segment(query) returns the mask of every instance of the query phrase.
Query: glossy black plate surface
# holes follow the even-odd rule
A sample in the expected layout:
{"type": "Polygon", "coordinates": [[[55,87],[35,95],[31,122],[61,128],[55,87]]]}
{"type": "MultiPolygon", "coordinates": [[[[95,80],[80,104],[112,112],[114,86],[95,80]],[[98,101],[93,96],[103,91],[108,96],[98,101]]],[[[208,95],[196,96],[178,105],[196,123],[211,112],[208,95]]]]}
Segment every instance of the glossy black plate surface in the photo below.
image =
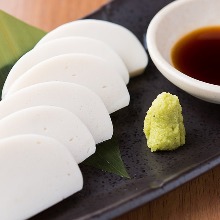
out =
{"type": "MultiPolygon", "coordinates": [[[[131,101],[130,106],[112,115],[114,126],[114,130],[119,142],[123,160],[132,179],[126,179],[85,166],[80,165],[84,176],[84,189],[80,192],[74,195],[34,217],[33,220],[62,220],[85,219],[107,219],[112,218],[153,199],[177,187],[187,181],[210,169],[220,163],[220,105],[211,104],[200,100],[193,97],[171,84],[168,80],[163,77],[150,60],[149,64],[144,74],[131,80],[128,86],[131,97],[131,101]],[[186,144],[181,148],[172,152],[166,152],[152,153],[147,149],[144,135],[142,131],[145,114],[155,97],[164,90],[178,96],[182,105],[185,125],[187,134],[186,144]]],[[[145,45],[145,33],[150,21],[159,10],[172,1],[166,0],[115,0],[87,18],[107,20],[124,26],[131,30],[139,39],[145,45]]],[[[129,49],[129,44],[126,52],[133,53],[129,49]]]]}

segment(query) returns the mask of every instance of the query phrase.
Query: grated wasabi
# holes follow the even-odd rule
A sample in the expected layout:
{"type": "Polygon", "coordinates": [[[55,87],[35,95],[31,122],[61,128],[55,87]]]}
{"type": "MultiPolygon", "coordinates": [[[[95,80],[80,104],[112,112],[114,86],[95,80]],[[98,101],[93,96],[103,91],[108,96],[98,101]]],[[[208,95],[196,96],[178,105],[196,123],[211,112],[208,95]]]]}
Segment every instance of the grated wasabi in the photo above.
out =
{"type": "Polygon", "coordinates": [[[169,93],[164,92],[159,94],[156,99],[152,103],[152,105],[147,112],[144,122],[144,132],[147,139],[147,144],[151,151],[152,152],[160,150],[173,150],[185,144],[185,129],[183,121],[182,110],[178,97],[169,93]]]}

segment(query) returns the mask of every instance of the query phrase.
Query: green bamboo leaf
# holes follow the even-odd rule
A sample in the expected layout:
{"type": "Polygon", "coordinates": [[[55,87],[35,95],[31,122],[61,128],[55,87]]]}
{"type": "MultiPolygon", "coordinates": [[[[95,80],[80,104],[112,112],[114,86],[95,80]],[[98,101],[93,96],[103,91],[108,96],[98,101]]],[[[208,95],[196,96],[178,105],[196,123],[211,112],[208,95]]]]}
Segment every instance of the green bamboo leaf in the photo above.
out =
{"type": "MultiPolygon", "coordinates": [[[[2,91],[3,85],[8,74],[10,70],[16,61],[24,54],[28,51],[32,49],[35,45],[35,44],[47,33],[39,29],[29,25],[18,19],[0,10],[0,91],[2,91]]],[[[119,149],[118,144],[113,139],[97,146],[97,152],[84,163],[86,164],[102,170],[108,172],[114,173],[123,177],[130,178],[125,168],[121,158],[119,149]]]]}
{"type": "Polygon", "coordinates": [[[112,139],[98,145],[96,151],[96,153],[91,156],[86,160],[83,163],[87,165],[88,165],[101,169],[101,170],[116,174],[122,177],[130,178],[124,166],[123,162],[121,158],[119,147],[114,137],[112,139]]]}

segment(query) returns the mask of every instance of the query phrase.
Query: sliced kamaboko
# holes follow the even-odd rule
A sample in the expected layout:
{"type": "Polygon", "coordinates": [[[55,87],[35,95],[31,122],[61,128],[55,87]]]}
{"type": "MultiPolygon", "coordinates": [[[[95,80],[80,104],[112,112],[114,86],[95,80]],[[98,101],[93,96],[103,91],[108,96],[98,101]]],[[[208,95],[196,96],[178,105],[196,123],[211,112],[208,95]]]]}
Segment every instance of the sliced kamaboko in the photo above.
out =
{"type": "Polygon", "coordinates": [[[0,119],[10,114],[22,109],[42,105],[47,105],[61,107],[66,109],[72,112],[77,115],[90,131],[94,139],[96,144],[102,142],[111,138],[113,133],[113,128],[111,120],[108,112],[104,104],[100,98],[94,92],[87,88],[83,86],[72,83],[62,82],[46,82],[30,86],[19,91],[7,98],[0,102],[0,119]]]}
{"type": "Polygon", "coordinates": [[[0,177],[1,181],[0,194],[0,205],[1,209],[0,214],[0,219],[4,220],[21,219],[26,219],[38,213],[59,202],[82,189],[83,184],[83,180],[81,172],[73,157],[64,145],[52,138],[38,135],[32,135],[23,135],[13,136],[9,138],[0,139],[0,177]]]}
{"type": "Polygon", "coordinates": [[[147,65],[148,61],[148,57],[144,48],[139,41],[135,35],[130,31],[124,27],[110,22],[98,20],[90,19],[80,20],[64,24],[53,30],[47,34],[38,42],[37,47],[46,42],[56,39],[64,37],[76,36],[80,36],[92,38],[103,41],[113,48],[123,60],[129,72],[130,76],[135,76],[141,74],[144,70],[147,65]]]}
{"type": "Polygon", "coordinates": [[[38,83],[52,81],[58,81],[69,82],[79,84],[87,87],[92,90],[101,98],[110,114],[124,107],[128,106],[130,99],[129,93],[125,84],[122,78],[118,75],[116,70],[107,62],[101,58],[95,56],[83,54],[67,54],[63,55],[57,56],[40,63],[32,68],[24,74],[18,79],[15,82],[10,88],[6,96],[7,97],[21,89],[38,83]]]}
{"type": "Polygon", "coordinates": [[[67,38],[57,39],[53,41],[48,42],[40,46],[33,49],[20,58],[13,67],[10,72],[6,80],[3,88],[2,97],[6,94],[9,88],[14,82],[18,78],[24,73],[32,67],[37,64],[43,61],[52,57],[64,54],[73,53],[83,53],[97,56],[103,58],[113,66],[124,80],[127,85],[129,80],[129,76],[128,71],[124,63],[118,54],[109,46],[103,42],[94,39],[82,37],[69,37],[67,38]]]}
{"type": "Polygon", "coordinates": [[[34,107],[26,108],[11,114],[1,120],[0,121],[0,139],[16,135],[27,134],[35,134],[47,136],[56,139],[69,149],[77,163],[81,162],[90,156],[96,151],[95,142],[90,132],[87,128],[77,116],[71,112],[63,108],[52,106],[36,106],[34,107]]]}

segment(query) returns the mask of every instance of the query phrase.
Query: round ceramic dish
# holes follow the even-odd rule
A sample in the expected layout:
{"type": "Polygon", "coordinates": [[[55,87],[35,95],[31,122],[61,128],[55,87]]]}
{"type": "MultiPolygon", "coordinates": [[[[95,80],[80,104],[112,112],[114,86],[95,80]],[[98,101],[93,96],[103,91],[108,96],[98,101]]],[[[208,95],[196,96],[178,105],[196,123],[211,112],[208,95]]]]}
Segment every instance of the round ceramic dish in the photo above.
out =
{"type": "Polygon", "coordinates": [[[220,26],[220,0],[179,0],[171,3],[157,13],[150,23],[147,32],[147,44],[150,55],[154,63],[159,70],[169,81],[190,94],[196,97],[209,102],[220,104],[220,86],[207,83],[200,81],[188,76],[174,68],[172,65],[170,55],[173,45],[184,35],[198,28],[209,26],[220,26]]]}

